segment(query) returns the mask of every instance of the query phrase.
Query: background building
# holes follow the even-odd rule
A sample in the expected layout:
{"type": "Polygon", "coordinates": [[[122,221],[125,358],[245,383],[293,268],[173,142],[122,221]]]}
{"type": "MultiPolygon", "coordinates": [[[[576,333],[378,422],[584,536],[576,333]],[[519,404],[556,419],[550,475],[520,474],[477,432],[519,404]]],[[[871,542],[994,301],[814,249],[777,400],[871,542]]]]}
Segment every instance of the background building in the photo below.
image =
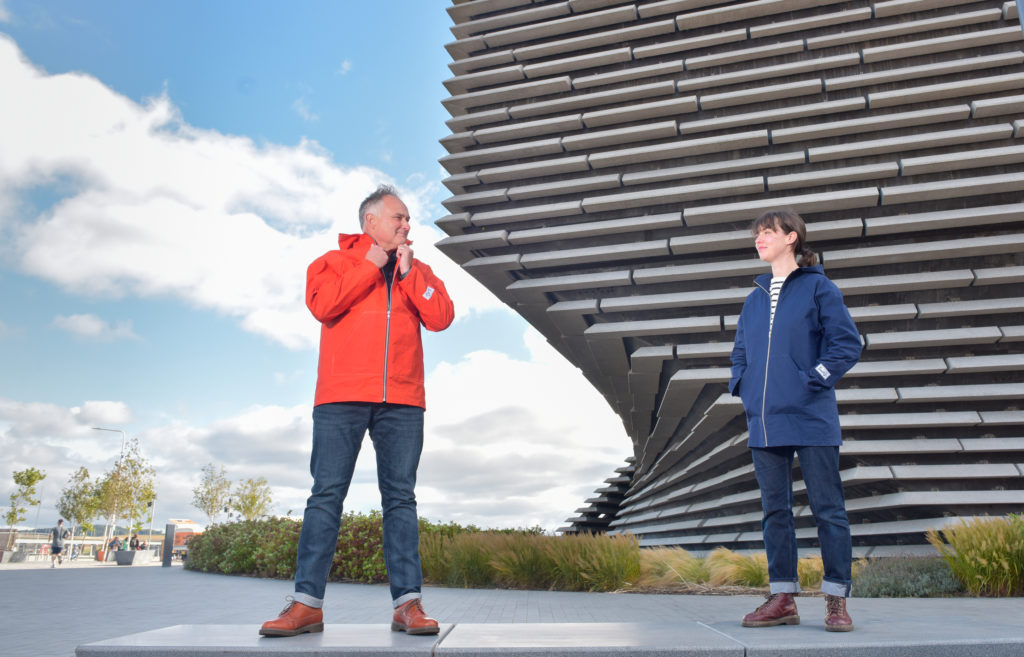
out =
{"type": "MultiPolygon", "coordinates": [[[[735,549],[761,548],[759,496],[747,448],[741,404],[727,394],[729,355],[739,309],[763,265],[754,254],[748,225],[764,209],[789,206],[802,214],[828,274],[841,288],[864,340],[863,357],[837,391],[845,439],[841,466],[857,553],[911,550],[924,543],[923,532],[956,518],[1024,511],[1024,41],[1015,2],[768,0],[729,2],[710,0],[471,0],[450,6],[453,33],[447,147],[448,216],[436,222],[448,235],[438,246],[525,318],[586,375],[621,417],[635,455],[570,522],[566,531],[607,529],[639,535],[642,545],[676,545],[700,552],[722,544],[735,549]]],[[[804,547],[816,544],[813,522],[798,482],[798,537],[804,547]]]]}

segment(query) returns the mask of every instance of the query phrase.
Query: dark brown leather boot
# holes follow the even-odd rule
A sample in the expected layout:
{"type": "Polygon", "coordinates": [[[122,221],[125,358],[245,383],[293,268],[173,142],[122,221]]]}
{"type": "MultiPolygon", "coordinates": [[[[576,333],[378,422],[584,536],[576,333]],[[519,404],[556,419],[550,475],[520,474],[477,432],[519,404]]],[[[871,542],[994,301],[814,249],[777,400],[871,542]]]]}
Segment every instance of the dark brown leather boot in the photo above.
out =
{"type": "Polygon", "coordinates": [[[743,617],[742,627],[763,627],[781,625],[798,625],[800,620],[793,594],[789,593],[769,594],[766,601],[753,612],[743,617]]]}
{"type": "Polygon", "coordinates": [[[825,627],[826,631],[841,632],[852,631],[854,628],[852,620],[846,609],[846,598],[837,596],[826,595],[826,610],[825,627]]]}

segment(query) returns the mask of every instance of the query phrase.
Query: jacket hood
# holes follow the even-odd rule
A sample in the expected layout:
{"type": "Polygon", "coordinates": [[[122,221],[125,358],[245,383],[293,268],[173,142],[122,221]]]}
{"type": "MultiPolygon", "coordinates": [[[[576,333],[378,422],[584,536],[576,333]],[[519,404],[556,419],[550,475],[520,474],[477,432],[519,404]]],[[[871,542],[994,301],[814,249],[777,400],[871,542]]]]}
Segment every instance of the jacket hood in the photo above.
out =
{"type": "Polygon", "coordinates": [[[339,234],[338,238],[339,248],[344,251],[355,248],[361,241],[365,240],[366,244],[365,248],[367,248],[372,241],[370,237],[364,233],[357,234],[339,234]]]}
{"type": "MultiPolygon", "coordinates": [[[[789,275],[798,274],[798,275],[811,274],[824,275],[824,270],[823,265],[819,264],[808,267],[799,267],[792,273],[789,275]]],[[[766,288],[770,285],[772,274],[770,273],[765,273],[757,276],[754,281],[758,286],[766,288]]]]}
{"type": "MultiPolygon", "coordinates": [[[[362,245],[364,249],[368,249],[370,244],[374,241],[365,233],[360,233],[358,234],[339,234],[338,239],[339,247],[342,251],[356,248],[357,246],[362,245]]],[[[413,240],[406,240],[406,244],[413,245],[413,240]]]]}

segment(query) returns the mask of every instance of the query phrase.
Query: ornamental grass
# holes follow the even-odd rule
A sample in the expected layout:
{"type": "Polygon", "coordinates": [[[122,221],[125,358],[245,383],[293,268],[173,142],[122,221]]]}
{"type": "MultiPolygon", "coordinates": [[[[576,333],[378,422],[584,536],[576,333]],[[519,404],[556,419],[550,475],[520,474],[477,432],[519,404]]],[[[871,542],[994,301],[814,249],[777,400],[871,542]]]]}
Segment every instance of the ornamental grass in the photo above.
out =
{"type": "Polygon", "coordinates": [[[978,596],[1024,596],[1024,516],[1012,514],[1006,517],[963,520],[942,530],[929,530],[926,536],[929,543],[937,549],[955,577],[970,594],[978,596]]]}

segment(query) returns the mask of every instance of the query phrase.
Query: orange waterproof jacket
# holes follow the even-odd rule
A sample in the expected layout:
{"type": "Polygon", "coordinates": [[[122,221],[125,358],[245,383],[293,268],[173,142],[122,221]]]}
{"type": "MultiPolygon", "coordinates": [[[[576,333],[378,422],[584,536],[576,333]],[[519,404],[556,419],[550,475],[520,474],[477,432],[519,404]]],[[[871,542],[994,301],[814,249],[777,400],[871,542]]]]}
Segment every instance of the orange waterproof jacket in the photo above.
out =
{"type": "Polygon", "coordinates": [[[365,234],[343,235],[339,236],[339,250],[332,250],[314,261],[307,270],[306,303],[311,312],[322,323],[317,381],[314,405],[336,402],[384,402],[425,407],[423,352],[420,333],[420,325],[432,331],[441,331],[452,323],[454,316],[453,304],[442,282],[426,264],[414,259],[408,274],[402,279],[396,264],[390,300],[383,271],[364,257],[374,241],[365,234]]]}

